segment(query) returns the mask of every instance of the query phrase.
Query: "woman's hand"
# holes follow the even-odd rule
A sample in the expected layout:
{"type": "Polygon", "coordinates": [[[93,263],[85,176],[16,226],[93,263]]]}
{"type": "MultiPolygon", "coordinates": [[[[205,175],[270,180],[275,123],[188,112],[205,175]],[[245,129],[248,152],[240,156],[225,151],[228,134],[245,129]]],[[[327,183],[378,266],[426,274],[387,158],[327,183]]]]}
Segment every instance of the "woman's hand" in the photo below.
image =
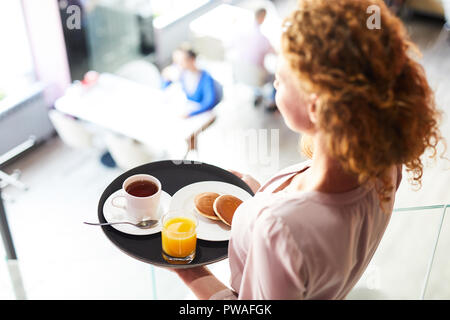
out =
{"type": "Polygon", "coordinates": [[[255,193],[259,190],[261,186],[259,182],[254,178],[250,175],[241,173],[237,171],[232,170],[228,170],[232,173],[244,181],[250,187],[253,192],[254,193],[255,193]]]}
{"type": "Polygon", "coordinates": [[[214,276],[206,266],[199,266],[191,268],[175,269],[170,270],[178,275],[183,282],[188,286],[197,297],[199,299],[203,300],[207,300],[215,294],[221,291],[228,289],[223,283],[214,276]]]}

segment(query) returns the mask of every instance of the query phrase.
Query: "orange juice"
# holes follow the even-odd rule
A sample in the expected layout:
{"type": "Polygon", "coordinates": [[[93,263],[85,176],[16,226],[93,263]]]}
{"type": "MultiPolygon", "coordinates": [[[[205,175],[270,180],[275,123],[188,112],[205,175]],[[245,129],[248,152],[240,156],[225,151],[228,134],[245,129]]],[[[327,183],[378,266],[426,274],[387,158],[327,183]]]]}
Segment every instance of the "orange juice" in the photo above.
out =
{"type": "Polygon", "coordinates": [[[186,257],[195,253],[196,245],[196,223],[192,219],[185,217],[173,217],[164,222],[161,236],[162,238],[162,248],[164,253],[173,257],[177,257],[181,258],[186,257]]]}

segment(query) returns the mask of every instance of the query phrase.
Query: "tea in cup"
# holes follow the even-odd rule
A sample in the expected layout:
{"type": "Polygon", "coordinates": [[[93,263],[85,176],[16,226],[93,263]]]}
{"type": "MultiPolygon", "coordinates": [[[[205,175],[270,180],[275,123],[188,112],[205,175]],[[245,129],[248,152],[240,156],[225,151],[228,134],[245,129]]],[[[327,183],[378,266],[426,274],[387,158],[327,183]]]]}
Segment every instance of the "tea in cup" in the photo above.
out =
{"type": "Polygon", "coordinates": [[[129,177],[123,182],[121,194],[114,196],[111,203],[115,207],[126,210],[129,218],[136,222],[150,219],[159,220],[160,216],[158,211],[161,193],[161,184],[159,180],[151,175],[143,174],[138,174],[129,177]],[[116,203],[119,198],[123,198],[125,201],[121,203],[116,203]]]}

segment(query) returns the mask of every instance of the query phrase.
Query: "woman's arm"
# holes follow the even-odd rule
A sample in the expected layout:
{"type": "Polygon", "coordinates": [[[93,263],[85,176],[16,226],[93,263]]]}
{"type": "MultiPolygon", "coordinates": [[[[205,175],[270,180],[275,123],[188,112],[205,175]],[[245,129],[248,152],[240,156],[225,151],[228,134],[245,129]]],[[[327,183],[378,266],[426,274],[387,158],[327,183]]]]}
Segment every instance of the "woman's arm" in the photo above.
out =
{"type": "Polygon", "coordinates": [[[174,272],[178,274],[178,275],[197,297],[198,299],[205,300],[209,299],[215,294],[221,291],[230,289],[226,286],[220,281],[211,273],[207,267],[202,266],[198,267],[184,269],[174,269],[174,272]]]}

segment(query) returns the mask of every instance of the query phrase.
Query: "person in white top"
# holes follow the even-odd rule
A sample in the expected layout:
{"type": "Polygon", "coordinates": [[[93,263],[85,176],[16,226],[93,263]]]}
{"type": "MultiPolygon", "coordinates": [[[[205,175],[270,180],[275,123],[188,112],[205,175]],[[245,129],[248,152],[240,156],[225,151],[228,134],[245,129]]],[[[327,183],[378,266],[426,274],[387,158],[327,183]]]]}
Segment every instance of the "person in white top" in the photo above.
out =
{"type": "Polygon", "coordinates": [[[234,48],[236,51],[236,58],[241,60],[243,62],[256,65],[262,69],[265,69],[264,63],[264,59],[267,54],[276,53],[268,38],[261,32],[261,26],[264,22],[267,13],[265,8],[260,8],[255,13],[255,20],[252,28],[235,39],[234,44],[234,48]]]}
{"type": "Polygon", "coordinates": [[[266,9],[261,8],[255,11],[254,18],[254,22],[249,30],[244,31],[240,30],[239,35],[231,42],[232,58],[234,61],[234,70],[235,74],[244,71],[247,72],[255,72],[254,76],[261,80],[261,87],[255,88],[255,107],[265,100],[271,110],[274,110],[274,98],[275,94],[273,84],[274,76],[265,68],[265,57],[270,54],[277,54],[269,40],[261,31],[261,25],[264,23],[267,13],[266,9]]]}
{"type": "Polygon", "coordinates": [[[205,70],[197,67],[196,59],[197,53],[187,44],[185,44],[174,51],[173,56],[174,64],[164,69],[162,73],[163,82],[161,87],[165,88],[169,86],[174,82],[179,81],[188,101],[186,105],[187,111],[181,117],[187,118],[212,110],[221,100],[223,96],[223,89],[221,84],[211,76],[211,74],[205,70]]]}

